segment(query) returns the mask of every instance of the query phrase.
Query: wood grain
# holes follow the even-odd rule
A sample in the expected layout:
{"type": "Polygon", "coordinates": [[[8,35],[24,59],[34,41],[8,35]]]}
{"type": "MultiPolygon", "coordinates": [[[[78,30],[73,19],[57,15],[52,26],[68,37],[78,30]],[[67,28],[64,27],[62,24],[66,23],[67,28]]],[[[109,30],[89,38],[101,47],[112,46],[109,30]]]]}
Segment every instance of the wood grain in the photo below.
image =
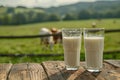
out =
{"type": "Polygon", "coordinates": [[[5,63],[4,64],[0,64],[0,80],[7,80],[7,76],[9,73],[10,69],[12,65],[12,64],[7,63],[9,64],[5,63]]]}
{"type": "Polygon", "coordinates": [[[28,63],[30,64],[26,63],[21,63],[19,64],[15,64],[12,68],[10,74],[8,78],[8,80],[48,80],[44,70],[40,64],[34,63],[28,63]]]}
{"type": "MultiPolygon", "coordinates": [[[[49,80],[65,80],[62,75],[60,71],[56,68],[58,68],[58,65],[56,65],[60,62],[58,61],[50,61],[46,62],[43,62],[42,64],[47,74],[49,80]]],[[[60,67],[61,67],[61,66],[60,65],[60,67]]]]}
{"type": "Polygon", "coordinates": [[[107,62],[110,64],[111,64],[117,67],[120,67],[120,60],[104,60],[107,62]]]}

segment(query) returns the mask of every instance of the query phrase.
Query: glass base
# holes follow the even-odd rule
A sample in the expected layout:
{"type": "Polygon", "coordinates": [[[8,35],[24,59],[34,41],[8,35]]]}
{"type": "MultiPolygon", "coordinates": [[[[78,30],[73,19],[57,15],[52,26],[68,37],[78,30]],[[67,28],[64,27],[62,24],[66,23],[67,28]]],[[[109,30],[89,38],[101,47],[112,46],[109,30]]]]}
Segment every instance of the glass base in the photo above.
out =
{"type": "Polygon", "coordinates": [[[101,72],[102,68],[102,66],[93,67],[89,67],[87,66],[85,67],[87,71],[92,72],[101,72]]]}
{"type": "Polygon", "coordinates": [[[102,70],[98,70],[96,69],[97,70],[90,69],[86,69],[90,72],[100,72],[102,70]]]}
{"type": "Polygon", "coordinates": [[[66,66],[66,70],[78,70],[79,69],[78,65],[77,67],[70,67],[66,66]]]}

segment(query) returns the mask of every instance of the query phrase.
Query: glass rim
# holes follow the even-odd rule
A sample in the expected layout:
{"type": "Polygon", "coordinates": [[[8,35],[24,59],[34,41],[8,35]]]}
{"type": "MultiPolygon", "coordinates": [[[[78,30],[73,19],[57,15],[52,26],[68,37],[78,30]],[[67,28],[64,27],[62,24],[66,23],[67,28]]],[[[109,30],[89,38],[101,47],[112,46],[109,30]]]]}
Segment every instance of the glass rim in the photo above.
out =
{"type": "Polygon", "coordinates": [[[83,30],[105,30],[105,28],[83,28],[83,30]]]}
{"type": "Polygon", "coordinates": [[[82,30],[82,28],[62,28],[62,30],[71,30],[78,29],[82,30]]]}

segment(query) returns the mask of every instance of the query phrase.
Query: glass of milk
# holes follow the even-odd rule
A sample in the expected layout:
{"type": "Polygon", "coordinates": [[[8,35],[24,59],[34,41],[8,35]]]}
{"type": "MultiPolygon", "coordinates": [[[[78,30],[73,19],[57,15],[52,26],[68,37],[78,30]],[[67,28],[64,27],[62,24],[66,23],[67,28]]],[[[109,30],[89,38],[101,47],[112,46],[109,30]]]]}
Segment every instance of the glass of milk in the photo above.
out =
{"type": "Polygon", "coordinates": [[[69,70],[75,70],[79,69],[80,63],[80,56],[81,42],[82,30],[79,28],[63,28],[62,31],[63,42],[64,56],[64,60],[66,65],[66,69],[69,70]]]}
{"type": "Polygon", "coordinates": [[[104,28],[84,28],[83,32],[84,36],[84,40],[85,54],[86,68],[88,71],[93,72],[98,72],[102,69],[103,63],[103,57],[104,43],[104,28]]]}

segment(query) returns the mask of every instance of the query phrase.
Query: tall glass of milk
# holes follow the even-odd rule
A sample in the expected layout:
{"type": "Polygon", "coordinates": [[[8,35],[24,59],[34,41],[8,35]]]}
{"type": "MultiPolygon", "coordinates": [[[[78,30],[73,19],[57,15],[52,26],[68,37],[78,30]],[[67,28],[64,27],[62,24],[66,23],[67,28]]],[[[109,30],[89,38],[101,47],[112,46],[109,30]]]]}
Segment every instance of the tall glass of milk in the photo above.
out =
{"type": "Polygon", "coordinates": [[[86,69],[91,72],[98,72],[102,69],[103,63],[103,57],[104,43],[104,28],[84,28],[83,32],[84,34],[84,40],[85,54],[86,65],[86,69]]]}
{"type": "Polygon", "coordinates": [[[63,42],[64,56],[64,60],[66,65],[66,69],[69,70],[75,70],[79,69],[80,63],[80,56],[81,42],[81,38],[82,30],[79,28],[63,28],[62,31],[63,42]]]}

